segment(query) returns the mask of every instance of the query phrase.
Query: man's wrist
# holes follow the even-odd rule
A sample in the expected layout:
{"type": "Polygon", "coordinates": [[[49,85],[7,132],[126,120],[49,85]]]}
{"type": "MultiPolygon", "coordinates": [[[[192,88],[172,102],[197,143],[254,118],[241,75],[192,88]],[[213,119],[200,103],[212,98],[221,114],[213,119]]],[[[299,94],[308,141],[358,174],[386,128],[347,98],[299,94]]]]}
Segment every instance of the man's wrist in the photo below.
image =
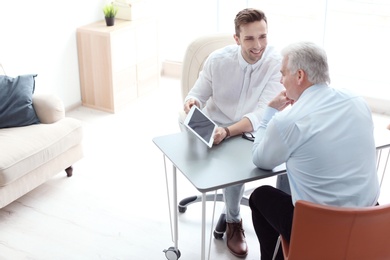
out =
{"type": "Polygon", "coordinates": [[[225,139],[229,137],[230,137],[230,132],[228,128],[229,127],[224,127],[224,129],[226,133],[225,139]]]}

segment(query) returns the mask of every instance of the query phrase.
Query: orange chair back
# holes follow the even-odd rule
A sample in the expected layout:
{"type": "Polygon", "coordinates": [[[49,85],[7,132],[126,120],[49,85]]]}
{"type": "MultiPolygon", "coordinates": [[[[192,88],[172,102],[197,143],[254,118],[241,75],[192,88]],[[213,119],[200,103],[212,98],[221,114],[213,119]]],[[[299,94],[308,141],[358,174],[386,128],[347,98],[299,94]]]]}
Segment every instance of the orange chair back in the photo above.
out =
{"type": "Polygon", "coordinates": [[[390,259],[390,205],[377,206],[360,208],[348,208],[320,205],[305,201],[297,201],[295,207],[292,231],[290,245],[282,237],[282,246],[285,259],[292,260],[310,260],[314,259],[319,260],[323,259],[330,260],[347,259],[356,260],[373,260],[390,259]]]}

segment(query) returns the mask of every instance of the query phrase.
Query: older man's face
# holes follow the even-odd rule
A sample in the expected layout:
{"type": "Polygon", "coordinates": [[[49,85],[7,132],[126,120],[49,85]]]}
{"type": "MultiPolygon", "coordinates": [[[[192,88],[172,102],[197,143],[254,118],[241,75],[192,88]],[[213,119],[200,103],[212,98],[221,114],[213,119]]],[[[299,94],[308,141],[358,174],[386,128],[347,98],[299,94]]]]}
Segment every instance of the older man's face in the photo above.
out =
{"type": "Polygon", "coordinates": [[[297,73],[292,74],[290,70],[289,70],[287,66],[288,62],[288,58],[283,58],[281,70],[280,70],[282,75],[281,80],[280,82],[283,84],[286,90],[286,94],[287,98],[288,98],[295,101],[299,98],[300,94],[299,92],[298,77],[297,73]]]}

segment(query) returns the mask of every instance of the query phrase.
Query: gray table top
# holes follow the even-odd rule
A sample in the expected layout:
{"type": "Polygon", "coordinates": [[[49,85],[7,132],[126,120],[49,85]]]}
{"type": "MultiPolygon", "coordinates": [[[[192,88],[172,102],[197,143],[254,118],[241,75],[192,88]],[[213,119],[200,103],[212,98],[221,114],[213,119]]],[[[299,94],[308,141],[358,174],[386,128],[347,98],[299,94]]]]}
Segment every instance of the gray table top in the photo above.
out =
{"type": "Polygon", "coordinates": [[[285,172],[285,165],[277,166],[274,170],[263,170],[258,168],[253,164],[251,152],[253,142],[244,139],[239,136],[230,138],[217,145],[209,148],[197,138],[186,132],[178,133],[152,138],[155,144],[184,176],[202,193],[219,189],[236,184],[248,182],[280,174],[285,172]]]}

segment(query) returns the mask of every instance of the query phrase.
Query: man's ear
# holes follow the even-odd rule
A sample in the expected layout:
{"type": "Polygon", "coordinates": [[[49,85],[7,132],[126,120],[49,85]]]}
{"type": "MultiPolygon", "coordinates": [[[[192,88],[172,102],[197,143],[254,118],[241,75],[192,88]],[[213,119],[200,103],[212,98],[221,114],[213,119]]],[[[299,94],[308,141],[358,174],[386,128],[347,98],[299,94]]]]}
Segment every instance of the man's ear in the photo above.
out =
{"type": "Polygon", "coordinates": [[[240,41],[239,36],[238,37],[235,33],[233,36],[237,44],[237,45],[241,45],[240,41]]]}
{"type": "Polygon", "coordinates": [[[305,76],[306,76],[304,71],[301,69],[300,68],[297,72],[297,77],[298,85],[300,85],[303,81],[305,76]]]}

